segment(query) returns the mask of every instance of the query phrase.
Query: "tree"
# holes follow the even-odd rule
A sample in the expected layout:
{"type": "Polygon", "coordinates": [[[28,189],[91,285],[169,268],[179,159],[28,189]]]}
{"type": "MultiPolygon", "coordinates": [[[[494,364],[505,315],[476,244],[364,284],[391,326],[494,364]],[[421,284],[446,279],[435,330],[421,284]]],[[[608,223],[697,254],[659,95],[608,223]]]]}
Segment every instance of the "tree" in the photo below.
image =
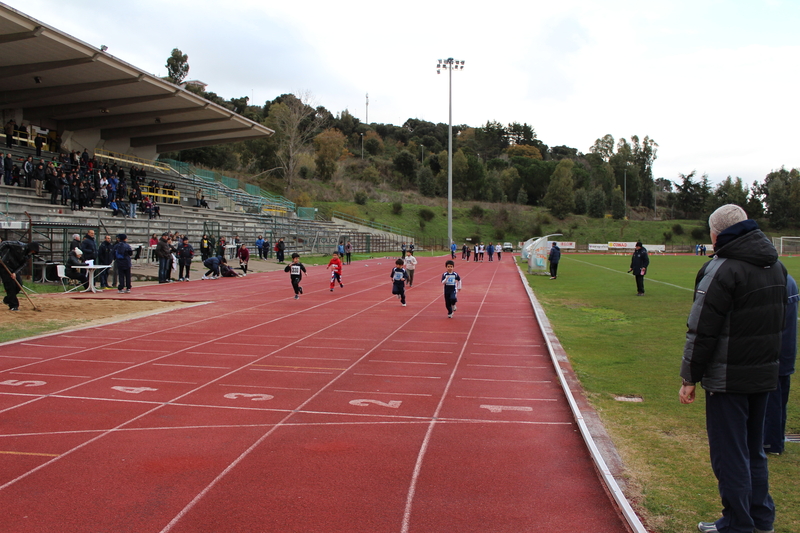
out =
{"type": "Polygon", "coordinates": [[[614,137],[607,133],[604,137],[597,139],[590,149],[590,152],[600,155],[604,161],[608,162],[614,153],[614,137]]]}
{"type": "Polygon", "coordinates": [[[539,160],[543,159],[542,155],[538,148],[534,146],[528,145],[513,145],[505,149],[505,153],[510,157],[526,157],[539,160]]]}
{"type": "Polygon", "coordinates": [[[575,163],[570,159],[564,159],[559,162],[551,179],[544,200],[544,205],[549,208],[553,215],[560,219],[564,219],[568,213],[574,211],[575,207],[573,188],[573,184],[572,169],[575,163]]]}
{"type": "Polygon", "coordinates": [[[604,191],[601,187],[597,187],[592,190],[587,199],[587,214],[593,218],[602,218],[605,216],[606,208],[606,195],[604,191]]]}
{"type": "Polygon", "coordinates": [[[693,170],[689,175],[679,174],[682,183],[675,183],[675,187],[677,191],[675,202],[675,207],[682,211],[687,218],[701,218],[703,214],[707,199],[710,193],[710,186],[708,182],[708,176],[704,175],[701,182],[695,182],[693,179],[697,171],[693,170]]]}
{"type": "Polygon", "coordinates": [[[434,197],[436,194],[436,184],[434,180],[434,176],[432,170],[426,166],[422,166],[417,173],[417,182],[419,193],[427,197],[434,197]]]}
{"type": "Polygon", "coordinates": [[[612,191],[611,204],[612,217],[615,219],[623,219],[625,216],[625,207],[624,195],[622,189],[618,186],[612,191]]]}
{"type": "Polygon", "coordinates": [[[574,213],[577,215],[582,215],[587,213],[588,205],[588,195],[585,189],[582,188],[575,191],[574,196],[574,206],[575,204],[574,213]]]}
{"type": "Polygon", "coordinates": [[[299,155],[308,149],[310,142],[322,128],[325,122],[325,116],[307,103],[308,95],[303,95],[299,98],[290,94],[279,97],[282,101],[270,104],[267,125],[276,131],[275,135],[278,145],[276,156],[283,170],[287,189],[291,189],[297,170],[297,163],[299,155]]]}
{"type": "Polygon", "coordinates": [[[337,129],[330,128],[325,130],[314,138],[314,145],[316,149],[316,157],[317,173],[323,181],[327,181],[331,179],[336,170],[338,161],[344,152],[345,148],[345,136],[337,129]]]}
{"type": "Polygon", "coordinates": [[[413,179],[415,177],[416,167],[416,157],[406,150],[403,150],[396,155],[393,160],[394,168],[405,178],[409,180],[413,179]]]}
{"type": "Polygon", "coordinates": [[[380,136],[377,132],[371,130],[366,132],[364,136],[364,148],[367,153],[373,156],[375,156],[383,152],[384,148],[384,143],[380,136]]]}
{"type": "Polygon", "coordinates": [[[182,53],[181,49],[174,48],[167,60],[166,66],[168,74],[168,79],[173,83],[179,85],[186,77],[189,71],[188,59],[188,55],[182,53]]]}

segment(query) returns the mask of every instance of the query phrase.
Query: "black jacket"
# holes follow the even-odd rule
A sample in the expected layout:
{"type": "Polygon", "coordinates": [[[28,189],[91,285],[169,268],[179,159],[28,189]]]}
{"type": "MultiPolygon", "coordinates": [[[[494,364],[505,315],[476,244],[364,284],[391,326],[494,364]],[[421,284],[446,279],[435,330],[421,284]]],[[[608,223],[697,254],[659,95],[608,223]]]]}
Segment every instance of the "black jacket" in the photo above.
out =
{"type": "Polygon", "coordinates": [[[693,305],[688,319],[686,340],[680,375],[691,383],[701,381],[704,389],[714,392],[750,394],[774,390],[777,384],[779,356],[787,295],[787,273],[773,245],[752,220],[746,220],[727,229],[718,236],[716,256],[702,267],[697,274],[693,305]]]}
{"type": "Polygon", "coordinates": [[[80,246],[83,253],[83,261],[95,260],[97,257],[97,245],[95,239],[87,235],[84,238],[80,246]]]}
{"type": "Polygon", "coordinates": [[[647,250],[643,247],[638,248],[640,249],[634,251],[632,255],[630,267],[634,275],[639,275],[642,268],[646,269],[649,265],[649,258],[647,250]]]}

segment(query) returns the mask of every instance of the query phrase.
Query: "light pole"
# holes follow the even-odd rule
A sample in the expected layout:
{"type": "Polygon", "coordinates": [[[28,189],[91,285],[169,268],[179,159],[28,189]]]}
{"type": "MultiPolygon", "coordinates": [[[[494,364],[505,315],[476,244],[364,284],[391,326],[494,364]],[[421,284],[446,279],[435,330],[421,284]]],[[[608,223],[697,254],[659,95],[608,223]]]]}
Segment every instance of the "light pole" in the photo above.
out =
{"type": "Polygon", "coordinates": [[[449,117],[448,140],[448,248],[453,241],[452,226],[452,161],[453,157],[452,142],[452,70],[463,70],[465,61],[461,60],[454,60],[452,57],[444,60],[437,60],[437,74],[441,74],[441,69],[447,69],[449,74],[449,117]]]}
{"type": "Polygon", "coordinates": [[[364,155],[364,133],[360,133],[361,139],[361,157],[363,161],[364,155]]]}

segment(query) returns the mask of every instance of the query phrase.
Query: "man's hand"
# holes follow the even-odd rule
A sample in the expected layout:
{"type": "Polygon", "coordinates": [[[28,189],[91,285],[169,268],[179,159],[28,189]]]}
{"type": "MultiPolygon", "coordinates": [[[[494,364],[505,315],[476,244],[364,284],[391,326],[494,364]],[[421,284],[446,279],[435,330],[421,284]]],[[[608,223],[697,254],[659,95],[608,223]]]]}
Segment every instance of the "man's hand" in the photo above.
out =
{"type": "Polygon", "coordinates": [[[695,394],[696,386],[692,385],[682,385],[679,392],[680,403],[685,404],[689,404],[694,402],[695,398],[695,394]]]}
{"type": "Polygon", "coordinates": [[[16,280],[16,275],[14,273],[10,273],[12,274],[10,275],[12,280],[16,280]]]}

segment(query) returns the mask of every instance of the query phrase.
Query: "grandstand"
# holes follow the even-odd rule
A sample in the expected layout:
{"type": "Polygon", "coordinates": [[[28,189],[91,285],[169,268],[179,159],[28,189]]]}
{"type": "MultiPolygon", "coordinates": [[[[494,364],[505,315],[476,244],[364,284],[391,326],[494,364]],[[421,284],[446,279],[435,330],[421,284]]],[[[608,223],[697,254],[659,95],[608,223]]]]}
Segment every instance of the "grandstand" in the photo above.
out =
{"type": "Polygon", "coordinates": [[[129,177],[132,166],[147,172],[141,190],[157,199],[161,218],[136,217],[112,216],[111,210],[90,206],[76,212],[36,195],[34,189],[0,183],[0,238],[34,238],[43,242],[43,259],[54,262],[64,262],[67,233],[84,233],[89,227],[97,230],[99,235],[126,233],[131,244],[146,244],[151,234],[166,231],[183,233],[196,243],[204,233],[229,239],[235,236],[250,244],[261,234],[272,243],[283,237],[290,252],[328,253],[341,241],[350,241],[357,252],[396,251],[407,238],[376,232],[370,227],[317,220],[314,210],[299,208],[289,200],[233,178],[172,160],[158,160],[158,154],[200,147],[263,138],[274,133],[270,129],[167,81],[122,61],[108,53],[0,3],[0,64],[4,65],[0,83],[0,104],[3,110],[2,123],[11,130],[0,129],[0,142],[12,144],[6,150],[18,166],[31,154],[36,160],[57,161],[60,153],[88,151],[101,164],[116,165],[129,177]],[[151,190],[146,186],[150,179],[175,184],[175,188],[151,190]],[[33,137],[46,139],[41,155],[37,157],[33,137]],[[198,190],[209,208],[195,207],[198,190]]]}

